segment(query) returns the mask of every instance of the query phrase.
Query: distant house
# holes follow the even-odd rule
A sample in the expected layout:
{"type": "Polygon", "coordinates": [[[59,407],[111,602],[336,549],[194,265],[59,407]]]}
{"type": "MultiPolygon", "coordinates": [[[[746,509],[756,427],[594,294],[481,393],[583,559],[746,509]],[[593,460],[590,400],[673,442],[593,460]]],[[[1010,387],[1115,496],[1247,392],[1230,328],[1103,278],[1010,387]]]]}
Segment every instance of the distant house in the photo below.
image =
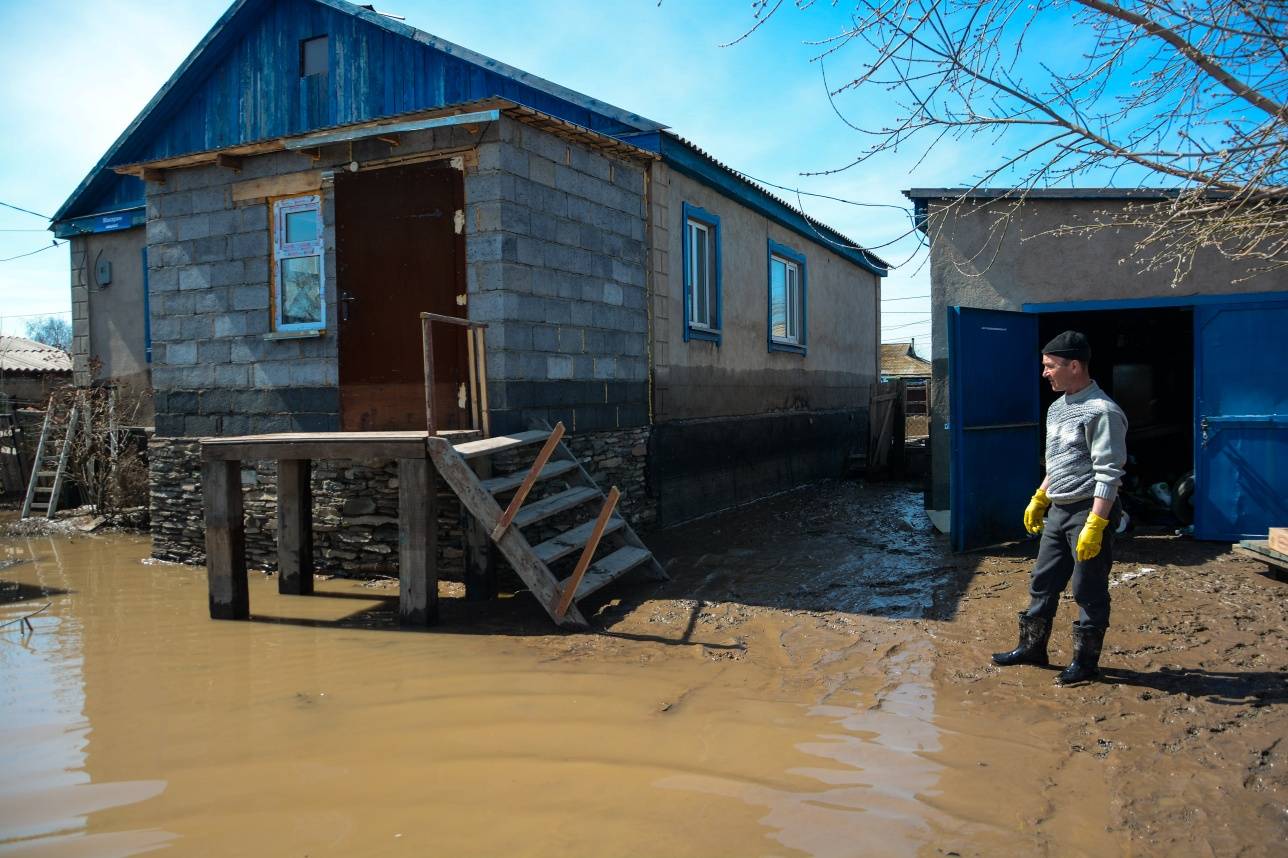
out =
{"type": "Polygon", "coordinates": [[[5,396],[16,407],[30,407],[43,409],[51,392],[56,388],[70,384],[72,380],[72,361],[69,354],[61,349],[21,337],[0,335],[0,395],[5,396]]]}
{"type": "Polygon", "coordinates": [[[908,420],[907,434],[925,436],[929,401],[929,391],[932,374],[931,362],[916,355],[914,339],[907,342],[881,344],[880,376],[882,381],[901,380],[905,382],[906,390],[904,412],[908,420]]]}
{"type": "MultiPolygon", "coordinates": [[[[91,303],[77,333],[77,360],[89,365],[90,333],[119,315],[146,322],[128,354],[148,356],[156,402],[153,521],[161,555],[201,551],[190,523],[197,499],[194,438],[255,432],[425,428],[418,312],[428,311],[486,322],[488,396],[494,433],[523,429],[531,420],[563,421],[596,474],[629,490],[625,512],[641,523],[679,521],[840,471],[853,436],[863,436],[877,366],[880,284],[887,264],[651,120],[553,84],[344,0],[237,0],[57,213],[55,231],[72,242],[74,292],[109,241],[107,256],[146,258],[145,285],[128,304],[91,303]]],[[[435,408],[444,429],[466,424],[471,408],[464,339],[446,327],[435,339],[435,408]]],[[[377,562],[397,535],[375,526],[370,544],[325,545],[320,561],[377,562]]],[[[338,479],[317,488],[333,500],[372,488],[338,479]]]]}
{"type": "Polygon", "coordinates": [[[1257,262],[1236,262],[1214,253],[1200,254],[1182,281],[1174,283],[1170,271],[1146,271],[1129,260],[1140,233],[1128,228],[1104,229],[1081,236],[1059,235],[1059,228],[1105,221],[1126,208],[1166,202],[1168,191],[1085,188],[1036,190],[939,188],[906,190],[929,239],[933,322],[933,387],[930,428],[933,476],[926,507],[949,512],[953,545],[965,548],[1022,536],[1019,511],[1041,479],[1043,416],[1054,395],[1039,376],[1039,348],[1062,330],[1079,329],[1092,340],[1091,375],[1123,407],[1129,421],[1127,489],[1194,476],[1194,533],[1201,539],[1228,541],[1266,534],[1268,526],[1288,522],[1288,339],[1288,270],[1267,270],[1257,262]]]}

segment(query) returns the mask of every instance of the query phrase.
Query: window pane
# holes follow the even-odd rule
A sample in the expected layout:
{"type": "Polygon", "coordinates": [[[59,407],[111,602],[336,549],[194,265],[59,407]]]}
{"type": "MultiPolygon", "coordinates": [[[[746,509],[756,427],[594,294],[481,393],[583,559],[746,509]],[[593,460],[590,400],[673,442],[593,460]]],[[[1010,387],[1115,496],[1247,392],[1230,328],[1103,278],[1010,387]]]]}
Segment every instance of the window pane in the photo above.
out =
{"type": "Polygon", "coordinates": [[[716,314],[717,305],[716,286],[717,281],[716,274],[716,257],[714,244],[715,238],[709,229],[706,233],[706,242],[705,265],[706,272],[705,281],[708,298],[708,310],[707,323],[713,327],[720,324],[716,314]]]}
{"type": "Polygon", "coordinates": [[[794,341],[799,341],[799,294],[798,271],[795,265],[788,264],[786,268],[788,289],[787,289],[788,337],[794,341]]]}
{"type": "Polygon", "coordinates": [[[780,260],[776,258],[771,258],[770,268],[771,336],[775,338],[783,339],[787,338],[787,300],[786,265],[780,260]]]}
{"type": "Polygon", "coordinates": [[[284,243],[291,244],[303,242],[314,242],[318,240],[318,209],[306,209],[298,211],[288,212],[284,215],[285,227],[284,243]]]}
{"type": "Polygon", "coordinates": [[[328,73],[328,38],[324,36],[305,40],[301,44],[301,77],[328,73]]]}
{"type": "Polygon", "coordinates": [[[705,230],[695,229],[694,241],[695,259],[695,270],[696,276],[693,282],[695,308],[693,321],[705,325],[709,324],[708,266],[707,262],[708,254],[707,235],[705,230]]]}
{"type": "Polygon", "coordinates": [[[322,319],[320,256],[310,256],[281,260],[280,279],[281,323],[286,324],[320,323],[322,319]]]}

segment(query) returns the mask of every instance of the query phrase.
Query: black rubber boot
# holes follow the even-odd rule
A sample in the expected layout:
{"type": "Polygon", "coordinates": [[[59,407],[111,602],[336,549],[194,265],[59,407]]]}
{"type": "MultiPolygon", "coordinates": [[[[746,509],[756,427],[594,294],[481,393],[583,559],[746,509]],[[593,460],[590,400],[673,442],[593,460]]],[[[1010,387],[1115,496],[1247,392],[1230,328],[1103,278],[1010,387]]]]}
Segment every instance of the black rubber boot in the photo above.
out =
{"type": "Polygon", "coordinates": [[[1098,664],[1102,649],[1105,630],[1086,625],[1075,623],[1073,627],[1074,653],[1072,663],[1057,676],[1055,682],[1060,685],[1069,685],[1087,681],[1099,675],[1098,664]]]}
{"type": "Polygon", "coordinates": [[[1047,647],[1051,629],[1051,621],[1042,618],[1029,616],[1026,612],[1020,612],[1018,616],[1019,624],[1019,641],[1015,649],[1008,652],[991,654],[992,661],[1001,666],[1010,666],[1023,664],[1041,666],[1048,665],[1047,647]]]}

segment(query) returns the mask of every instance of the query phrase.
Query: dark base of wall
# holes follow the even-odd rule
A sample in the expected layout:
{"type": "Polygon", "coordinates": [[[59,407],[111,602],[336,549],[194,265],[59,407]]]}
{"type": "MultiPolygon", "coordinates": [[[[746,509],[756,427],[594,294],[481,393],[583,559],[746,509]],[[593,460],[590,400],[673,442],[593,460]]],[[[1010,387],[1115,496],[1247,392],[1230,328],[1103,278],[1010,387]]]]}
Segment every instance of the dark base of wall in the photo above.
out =
{"type": "MultiPolygon", "coordinates": [[[[314,501],[314,557],[317,571],[332,574],[397,574],[398,542],[398,474],[396,461],[328,461],[314,463],[311,483],[314,501]]],[[[206,561],[199,442],[191,438],[156,438],[149,442],[150,508],[154,558],[197,565],[206,561]]],[[[569,436],[567,444],[603,489],[616,484],[622,491],[621,513],[636,527],[648,527],[657,515],[646,490],[645,473],[649,428],[569,436]]],[[[247,563],[251,569],[276,569],[276,462],[244,462],[242,477],[247,563]]],[[[463,513],[458,499],[444,488],[439,494],[438,577],[458,581],[463,575],[463,513]]]]}
{"type": "Polygon", "coordinates": [[[849,451],[862,449],[868,423],[868,409],[822,412],[797,412],[658,424],[652,431],[649,455],[649,484],[658,500],[657,523],[664,527],[817,480],[841,475],[849,451]]]}

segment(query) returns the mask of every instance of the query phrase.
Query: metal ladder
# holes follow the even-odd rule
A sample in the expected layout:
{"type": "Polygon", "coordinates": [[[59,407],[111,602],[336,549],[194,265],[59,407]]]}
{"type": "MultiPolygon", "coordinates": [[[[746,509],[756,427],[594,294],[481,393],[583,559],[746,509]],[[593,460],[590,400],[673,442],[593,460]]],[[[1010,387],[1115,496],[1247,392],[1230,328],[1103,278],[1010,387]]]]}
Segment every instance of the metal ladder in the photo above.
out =
{"type": "Polygon", "coordinates": [[[46,409],[46,413],[35,455],[21,515],[24,519],[32,516],[33,511],[43,512],[46,518],[53,518],[58,506],[64,479],[70,457],[70,451],[77,427],[81,409],[79,398],[74,401],[60,437],[56,398],[51,396],[46,409]]]}

